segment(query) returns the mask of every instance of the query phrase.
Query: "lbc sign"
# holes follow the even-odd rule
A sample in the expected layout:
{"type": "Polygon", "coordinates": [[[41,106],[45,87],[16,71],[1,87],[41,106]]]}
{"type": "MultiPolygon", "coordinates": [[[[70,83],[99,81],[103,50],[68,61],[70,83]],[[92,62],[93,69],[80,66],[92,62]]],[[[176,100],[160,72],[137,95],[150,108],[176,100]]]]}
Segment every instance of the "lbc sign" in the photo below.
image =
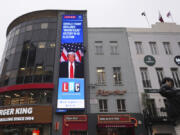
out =
{"type": "Polygon", "coordinates": [[[63,82],[62,87],[62,92],[80,92],[80,83],[68,82],[63,82]]]}
{"type": "Polygon", "coordinates": [[[84,107],[84,79],[78,78],[70,79],[72,78],[60,78],[59,80],[58,97],[57,108],[62,109],[83,109],[84,107]]]}

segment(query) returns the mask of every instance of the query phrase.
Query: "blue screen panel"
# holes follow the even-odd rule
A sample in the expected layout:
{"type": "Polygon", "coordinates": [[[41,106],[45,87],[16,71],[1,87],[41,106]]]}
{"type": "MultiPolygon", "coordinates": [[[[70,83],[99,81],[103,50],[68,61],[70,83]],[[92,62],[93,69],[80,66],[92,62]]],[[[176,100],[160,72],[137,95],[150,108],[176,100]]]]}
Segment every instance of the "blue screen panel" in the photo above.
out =
{"type": "Polygon", "coordinates": [[[83,43],[83,16],[81,15],[63,15],[62,20],[62,25],[61,40],[61,44],[72,43],[83,43]]]}
{"type": "Polygon", "coordinates": [[[59,78],[58,95],[58,101],[57,108],[65,109],[72,108],[84,108],[84,79],[81,79],[77,78],[79,79],[63,78],[59,78]]]}

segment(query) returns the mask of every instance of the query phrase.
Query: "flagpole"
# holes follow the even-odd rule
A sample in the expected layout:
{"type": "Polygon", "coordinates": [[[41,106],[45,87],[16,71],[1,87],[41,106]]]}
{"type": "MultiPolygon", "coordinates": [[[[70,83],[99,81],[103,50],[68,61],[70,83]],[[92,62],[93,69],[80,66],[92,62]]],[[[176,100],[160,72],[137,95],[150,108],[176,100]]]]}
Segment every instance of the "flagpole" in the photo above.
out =
{"type": "Polygon", "coordinates": [[[148,19],[146,15],[145,18],[146,18],[149,28],[150,26],[150,24],[148,19]]]}
{"type": "Polygon", "coordinates": [[[149,27],[150,27],[150,24],[145,12],[142,12],[141,15],[144,16],[145,16],[147,22],[149,27]]]}
{"type": "Polygon", "coordinates": [[[173,17],[171,13],[171,19],[173,23],[175,23],[173,17]]]}

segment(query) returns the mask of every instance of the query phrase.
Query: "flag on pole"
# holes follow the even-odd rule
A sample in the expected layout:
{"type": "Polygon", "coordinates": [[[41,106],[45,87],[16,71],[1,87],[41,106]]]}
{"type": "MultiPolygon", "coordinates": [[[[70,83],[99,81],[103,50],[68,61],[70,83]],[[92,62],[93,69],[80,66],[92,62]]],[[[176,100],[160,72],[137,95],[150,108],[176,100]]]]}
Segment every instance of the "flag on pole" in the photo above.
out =
{"type": "Polygon", "coordinates": [[[145,17],[149,27],[150,27],[150,23],[149,22],[146,14],[145,11],[140,14],[145,17]]]}
{"type": "Polygon", "coordinates": [[[169,18],[171,16],[171,12],[169,11],[166,16],[169,18]]]}
{"type": "Polygon", "coordinates": [[[146,13],[144,12],[141,13],[142,16],[146,16],[146,13]]]}
{"type": "Polygon", "coordinates": [[[172,22],[174,22],[173,16],[172,15],[170,11],[169,11],[166,16],[169,18],[171,18],[172,22]]]}
{"type": "Polygon", "coordinates": [[[164,23],[164,21],[161,14],[160,13],[159,11],[159,21],[162,23],[164,23]]]}

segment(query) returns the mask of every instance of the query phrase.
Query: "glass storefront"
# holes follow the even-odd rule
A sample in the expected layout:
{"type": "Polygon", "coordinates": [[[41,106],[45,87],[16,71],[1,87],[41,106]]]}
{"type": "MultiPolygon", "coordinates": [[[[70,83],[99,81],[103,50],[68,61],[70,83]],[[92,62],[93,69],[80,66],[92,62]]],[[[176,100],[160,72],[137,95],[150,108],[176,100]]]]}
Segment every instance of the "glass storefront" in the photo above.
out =
{"type": "Polygon", "coordinates": [[[52,90],[42,90],[37,89],[35,90],[30,90],[15,91],[5,92],[0,95],[0,106],[18,105],[37,104],[51,104],[52,96],[52,90]]]}
{"type": "Polygon", "coordinates": [[[50,125],[24,125],[26,126],[22,125],[24,126],[12,126],[4,127],[0,127],[0,135],[32,135],[34,130],[39,130],[39,132],[40,130],[39,135],[50,135],[50,125]]]}

